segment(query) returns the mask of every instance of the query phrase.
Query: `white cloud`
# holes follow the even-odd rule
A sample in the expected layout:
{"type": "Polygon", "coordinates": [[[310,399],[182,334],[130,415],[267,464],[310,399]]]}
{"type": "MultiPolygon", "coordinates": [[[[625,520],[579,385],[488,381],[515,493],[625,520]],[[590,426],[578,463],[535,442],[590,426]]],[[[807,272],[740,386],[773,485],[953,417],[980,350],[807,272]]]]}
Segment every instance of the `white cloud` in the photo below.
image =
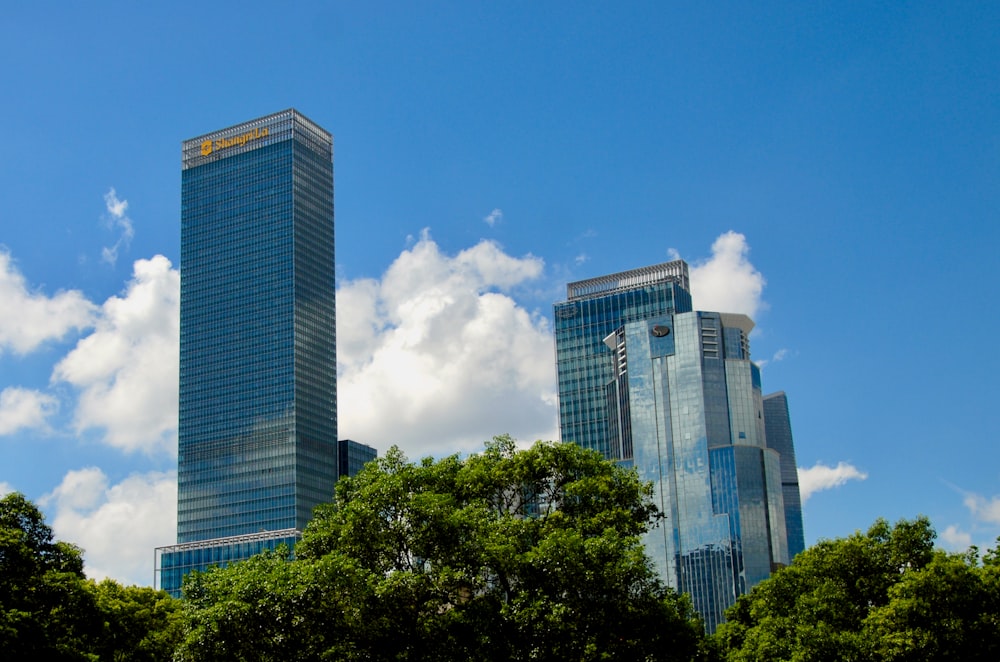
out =
{"type": "Polygon", "coordinates": [[[113,186],[104,196],[107,212],[105,221],[109,229],[118,230],[119,234],[117,241],[111,246],[102,248],[102,260],[112,265],[116,264],[119,249],[128,247],[134,235],[134,229],[132,221],[126,214],[128,206],[127,200],[119,200],[113,186]]]}
{"type": "Polygon", "coordinates": [[[38,291],[30,291],[23,276],[17,269],[9,253],[0,248],[0,311],[0,352],[8,348],[19,354],[28,353],[46,341],[61,339],[72,329],[83,329],[91,326],[96,307],[77,290],[61,291],[50,298],[38,291]]]}
{"type": "Polygon", "coordinates": [[[106,207],[109,214],[114,218],[119,219],[126,218],[125,213],[128,207],[128,203],[127,200],[119,200],[115,190],[112,186],[104,196],[106,207]]]}
{"type": "Polygon", "coordinates": [[[867,480],[868,474],[861,471],[849,463],[839,462],[836,467],[826,466],[820,463],[810,468],[798,468],[798,475],[801,499],[803,503],[813,494],[817,492],[841,486],[851,480],[867,480]]]}
{"type": "Polygon", "coordinates": [[[961,551],[968,549],[972,542],[972,538],[970,534],[961,530],[957,525],[948,525],[940,535],[941,540],[952,550],[961,551]]]}
{"type": "Polygon", "coordinates": [[[68,472],[61,483],[54,491],[40,499],[39,503],[55,514],[49,520],[57,538],[77,544],[84,549],[85,569],[88,576],[95,579],[112,578],[125,584],[151,585],[153,574],[153,548],[173,543],[176,538],[176,474],[172,472],[153,472],[131,475],[118,484],[110,485],[107,477],[99,468],[91,467],[68,472]]]}
{"type": "Polygon", "coordinates": [[[764,359],[756,362],[760,368],[763,368],[770,363],[775,362],[779,362],[785,359],[789,354],[789,349],[782,348],[774,353],[771,359],[764,359]]]}
{"type": "Polygon", "coordinates": [[[494,227],[498,222],[502,221],[503,217],[503,213],[501,209],[495,207],[490,214],[483,218],[484,223],[485,223],[491,227],[494,227]]]}
{"type": "MultiPolygon", "coordinates": [[[[749,248],[744,235],[730,231],[719,236],[712,245],[712,258],[690,265],[690,281],[694,308],[700,310],[734,313],[742,313],[754,318],[759,311],[766,309],[767,305],[762,299],[762,293],[766,282],[763,276],[748,260],[749,248]]],[[[672,256],[678,256],[676,249],[667,252],[672,256]]]]}
{"type": "Polygon", "coordinates": [[[44,428],[46,424],[46,418],[58,410],[58,401],[52,396],[38,391],[16,387],[9,387],[0,392],[0,435],[8,435],[25,428],[44,428]]]}
{"type": "Polygon", "coordinates": [[[577,255],[574,259],[575,264],[579,266],[589,261],[589,257],[586,253],[582,253],[577,255]]]}
{"type": "Polygon", "coordinates": [[[521,308],[504,292],[541,275],[543,261],[530,255],[518,259],[504,253],[495,243],[484,241],[453,256],[443,255],[425,230],[418,242],[396,259],[380,280],[368,279],[344,282],[338,291],[338,411],[340,436],[376,446],[381,451],[396,443],[412,458],[474,450],[494,434],[508,432],[521,439],[555,438],[555,382],[552,338],[544,317],[521,308]]]}
{"type": "Polygon", "coordinates": [[[10,484],[4,481],[0,481],[0,498],[6,495],[15,491],[14,487],[10,484]]]}
{"type": "Polygon", "coordinates": [[[967,493],[964,500],[964,504],[969,510],[975,519],[992,524],[1000,524],[1000,496],[995,496],[989,499],[977,494],[971,493],[967,493]]]}
{"type": "Polygon", "coordinates": [[[104,429],[103,440],[110,445],[128,451],[175,450],[177,413],[179,330],[179,273],[163,255],[136,261],[132,279],[122,297],[111,297],[101,307],[95,330],[79,341],[74,349],[54,367],[52,382],[66,382],[81,390],[74,416],[74,426],[78,432],[94,428],[104,429]]]}

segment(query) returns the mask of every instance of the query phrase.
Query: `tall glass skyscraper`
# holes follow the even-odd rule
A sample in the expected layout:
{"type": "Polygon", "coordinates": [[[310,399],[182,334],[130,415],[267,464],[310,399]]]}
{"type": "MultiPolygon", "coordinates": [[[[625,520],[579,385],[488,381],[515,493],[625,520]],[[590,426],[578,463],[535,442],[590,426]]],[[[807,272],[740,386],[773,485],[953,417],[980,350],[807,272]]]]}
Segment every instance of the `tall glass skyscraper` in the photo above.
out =
{"type": "Polygon", "coordinates": [[[767,444],[779,453],[781,460],[781,475],[789,553],[790,560],[805,549],[801,499],[787,397],[783,390],[763,397],[763,406],[767,444]]]}
{"type": "Polygon", "coordinates": [[[288,110],[184,141],[182,152],[180,390],[178,476],[178,545],[157,550],[159,586],[176,593],[186,571],[243,558],[281,542],[294,542],[310,518],[314,505],[331,499],[338,472],[336,368],[333,168],[331,135],[295,110],[288,110]]]}
{"type": "Polygon", "coordinates": [[[555,304],[554,311],[561,437],[602,453],[608,458],[623,459],[629,450],[614,447],[610,430],[617,422],[613,416],[607,396],[607,385],[617,373],[603,339],[627,322],[691,310],[687,266],[682,260],[655,266],[568,284],[568,301],[555,304]]]}
{"type": "Polygon", "coordinates": [[[745,315],[692,311],[686,263],[674,262],[569,284],[567,301],[554,305],[561,438],[598,450],[608,458],[636,469],[641,479],[653,482],[655,502],[667,518],[645,536],[646,549],[662,577],[673,588],[690,594],[709,631],[714,631],[735,599],[789,560],[780,454],[767,444],[759,367],[750,361],[748,337],[754,323],[745,315]]]}

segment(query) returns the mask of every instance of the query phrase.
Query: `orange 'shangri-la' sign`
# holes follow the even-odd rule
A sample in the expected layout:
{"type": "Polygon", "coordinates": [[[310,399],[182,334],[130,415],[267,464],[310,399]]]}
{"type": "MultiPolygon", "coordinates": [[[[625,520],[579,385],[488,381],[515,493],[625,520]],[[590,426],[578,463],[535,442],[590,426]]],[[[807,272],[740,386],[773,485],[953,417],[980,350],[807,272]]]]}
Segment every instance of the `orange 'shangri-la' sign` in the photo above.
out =
{"type": "Polygon", "coordinates": [[[207,156],[216,151],[238,145],[243,147],[247,142],[269,136],[269,127],[258,128],[230,138],[224,138],[213,141],[209,140],[203,141],[201,145],[201,155],[207,156]]]}

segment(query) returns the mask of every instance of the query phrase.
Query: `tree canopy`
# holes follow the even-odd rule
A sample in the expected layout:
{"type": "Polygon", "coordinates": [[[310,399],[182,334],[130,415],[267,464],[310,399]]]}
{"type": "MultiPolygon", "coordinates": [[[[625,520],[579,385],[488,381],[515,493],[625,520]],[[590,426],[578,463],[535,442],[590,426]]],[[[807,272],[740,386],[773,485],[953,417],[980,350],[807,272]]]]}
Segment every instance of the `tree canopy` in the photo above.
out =
{"type": "Polygon", "coordinates": [[[497,437],[482,454],[410,463],[397,448],[367,466],[357,477],[340,480],[333,503],[318,508],[291,562],[286,549],[232,567],[195,575],[184,585],[191,628],[183,654],[190,660],[367,659],[430,660],[489,659],[506,660],[695,659],[703,640],[702,629],[687,600],[662,585],[640,546],[640,536],[658,517],[647,486],[630,472],[575,444],[541,443],[519,452],[510,437],[497,437]]]}
{"type": "Polygon", "coordinates": [[[183,604],[161,591],[84,578],[82,550],[55,538],[37,507],[18,493],[0,498],[0,649],[6,659],[162,662],[373,660],[669,660],[914,662],[928,660],[994,661],[1000,658],[1000,549],[952,554],[934,547],[935,533],[925,517],[890,525],[879,519],[866,532],[817,543],[734,603],[716,634],[707,638],[687,599],[662,585],[644,553],[639,538],[661,516],[650,502],[650,488],[630,472],[574,445],[540,442],[520,452],[509,437],[497,437],[479,455],[410,462],[396,448],[337,485],[334,501],[320,507],[295,550],[282,547],[230,566],[193,574],[185,580],[183,604]]]}
{"type": "Polygon", "coordinates": [[[39,509],[18,492],[0,498],[0,649],[7,660],[75,660],[118,662],[149,662],[170,660],[182,632],[181,614],[178,602],[165,593],[148,588],[122,586],[111,580],[96,583],[84,577],[82,550],[71,544],[55,540],[39,509]]]}
{"type": "Polygon", "coordinates": [[[935,533],[926,517],[911,521],[903,520],[892,526],[880,519],[866,532],[841,539],[821,541],[797,556],[791,564],[757,586],[727,611],[727,620],[715,635],[728,661],[830,660],[886,661],[921,660],[1000,660],[1000,569],[995,551],[987,554],[981,564],[976,549],[961,555],[933,549],[935,533]]]}

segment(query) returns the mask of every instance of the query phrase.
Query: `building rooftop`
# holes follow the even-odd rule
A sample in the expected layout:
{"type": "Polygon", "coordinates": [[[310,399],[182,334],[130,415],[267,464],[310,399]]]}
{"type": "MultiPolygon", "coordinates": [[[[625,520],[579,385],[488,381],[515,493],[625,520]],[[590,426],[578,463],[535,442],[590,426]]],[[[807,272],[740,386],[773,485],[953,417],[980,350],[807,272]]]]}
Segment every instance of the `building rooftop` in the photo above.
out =
{"type": "Polygon", "coordinates": [[[567,285],[567,300],[578,300],[632,290],[648,285],[670,282],[676,283],[689,292],[688,264],[682,260],[674,261],[580,281],[572,282],[567,285]]]}

